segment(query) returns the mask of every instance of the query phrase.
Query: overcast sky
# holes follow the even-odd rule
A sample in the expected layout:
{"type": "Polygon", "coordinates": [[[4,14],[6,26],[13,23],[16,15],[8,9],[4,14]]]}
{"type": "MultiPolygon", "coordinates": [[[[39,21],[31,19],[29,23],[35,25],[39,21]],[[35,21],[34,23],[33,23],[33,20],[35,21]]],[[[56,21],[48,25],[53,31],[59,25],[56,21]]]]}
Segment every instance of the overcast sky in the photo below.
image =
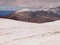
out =
{"type": "Polygon", "coordinates": [[[0,0],[0,5],[4,5],[7,4],[17,6],[30,7],[38,7],[42,6],[43,7],[48,7],[46,8],[51,7],[59,6],[60,4],[60,0],[0,0]]]}

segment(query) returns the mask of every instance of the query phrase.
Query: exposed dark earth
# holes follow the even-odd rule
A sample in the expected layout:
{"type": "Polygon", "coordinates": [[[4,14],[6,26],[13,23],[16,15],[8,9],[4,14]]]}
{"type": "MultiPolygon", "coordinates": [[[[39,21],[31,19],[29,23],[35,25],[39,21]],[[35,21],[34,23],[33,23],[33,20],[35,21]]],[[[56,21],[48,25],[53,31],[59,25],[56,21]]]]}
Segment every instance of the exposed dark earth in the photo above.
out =
{"type": "MultiPolygon", "coordinates": [[[[52,21],[60,20],[60,15],[58,15],[58,14],[51,11],[22,11],[24,12],[13,13],[7,16],[1,17],[2,18],[14,19],[15,20],[28,22],[39,23],[51,22],[52,21]]],[[[16,10],[16,12],[17,12],[17,11],[16,10]]]]}

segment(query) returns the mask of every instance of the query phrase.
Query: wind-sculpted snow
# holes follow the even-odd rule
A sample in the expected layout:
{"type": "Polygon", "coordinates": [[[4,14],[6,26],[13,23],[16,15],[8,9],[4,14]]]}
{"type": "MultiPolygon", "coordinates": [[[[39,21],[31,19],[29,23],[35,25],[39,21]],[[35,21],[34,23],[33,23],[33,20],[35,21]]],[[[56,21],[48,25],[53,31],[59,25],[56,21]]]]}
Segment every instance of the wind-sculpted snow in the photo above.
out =
{"type": "Polygon", "coordinates": [[[19,21],[12,20],[8,19],[4,19],[0,18],[0,45],[60,45],[60,20],[59,20],[52,22],[40,24],[34,23],[30,23],[19,21]]]}

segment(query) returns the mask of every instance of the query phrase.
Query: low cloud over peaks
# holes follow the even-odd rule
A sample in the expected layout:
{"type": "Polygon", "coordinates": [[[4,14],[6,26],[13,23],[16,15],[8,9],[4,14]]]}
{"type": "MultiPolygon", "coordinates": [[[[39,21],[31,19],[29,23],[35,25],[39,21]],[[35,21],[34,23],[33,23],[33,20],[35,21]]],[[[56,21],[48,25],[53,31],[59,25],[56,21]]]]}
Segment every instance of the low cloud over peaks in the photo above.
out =
{"type": "Polygon", "coordinates": [[[6,4],[16,6],[29,7],[40,7],[41,6],[46,8],[58,6],[60,5],[60,0],[12,0],[10,1],[6,0],[4,1],[0,1],[0,5],[5,5],[6,4]],[[9,3],[6,3],[7,2],[9,3]]]}

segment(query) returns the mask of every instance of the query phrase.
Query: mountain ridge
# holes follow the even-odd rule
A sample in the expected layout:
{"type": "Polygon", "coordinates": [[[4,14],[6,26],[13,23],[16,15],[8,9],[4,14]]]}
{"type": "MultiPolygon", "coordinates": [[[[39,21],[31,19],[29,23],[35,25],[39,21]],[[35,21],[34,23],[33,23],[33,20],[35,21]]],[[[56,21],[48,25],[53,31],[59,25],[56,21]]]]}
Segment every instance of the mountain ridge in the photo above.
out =
{"type": "Polygon", "coordinates": [[[3,17],[6,18],[12,19],[16,20],[29,22],[38,23],[50,22],[53,21],[60,20],[60,16],[52,12],[42,11],[25,11],[21,12],[15,13],[8,15],[10,16],[3,17]]]}

